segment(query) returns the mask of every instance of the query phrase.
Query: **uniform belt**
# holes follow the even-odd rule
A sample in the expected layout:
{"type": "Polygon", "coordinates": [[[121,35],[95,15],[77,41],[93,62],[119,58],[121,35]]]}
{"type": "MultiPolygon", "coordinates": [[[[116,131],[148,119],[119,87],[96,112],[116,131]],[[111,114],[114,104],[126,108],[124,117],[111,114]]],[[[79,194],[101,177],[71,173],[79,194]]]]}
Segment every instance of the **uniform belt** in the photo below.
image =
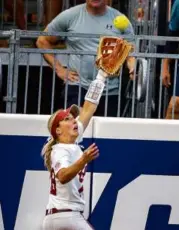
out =
{"type": "Polygon", "coordinates": [[[58,213],[63,212],[72,212],[72,210],[70,209],[61,209],[59,210],[55,208],[50,209],[46,210],[46,215],[58,213]]]}
{"type": "MultiPolygon", "coordinates": [[[[53,209],[47,209],[46,211],[46,215],[55,214],[55,213],[68,212],[72,212],[75,210],[67,209],[61,209],[59,210],[55,208],[51,208],[53,209]]],[[[79,213],[84,213],[82,212],[81,212],[79,213]]]]}

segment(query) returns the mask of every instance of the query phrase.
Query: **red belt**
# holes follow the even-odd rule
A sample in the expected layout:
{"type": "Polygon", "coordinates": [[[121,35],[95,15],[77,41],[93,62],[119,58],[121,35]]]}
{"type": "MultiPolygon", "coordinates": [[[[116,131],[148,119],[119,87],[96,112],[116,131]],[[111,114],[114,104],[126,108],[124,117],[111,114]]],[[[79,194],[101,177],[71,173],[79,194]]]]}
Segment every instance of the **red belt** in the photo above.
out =
{"type": "Polygon", "coordinates": [[[82,215],[83,211],[77,211],[69,209],[61,209],[59,210],[55,208],[50,209],[46,210],[46,215],[55,214],[55,213],[68,212],[80,212],[82,215]]]}
{"type": "Polygon", "coordinates": [[[68,209],[61,209],[59,210],[55,208],[50,209],[46,210],[46,215],[58,213],[63,212],[71,212],[74,210],[68,209]]]}

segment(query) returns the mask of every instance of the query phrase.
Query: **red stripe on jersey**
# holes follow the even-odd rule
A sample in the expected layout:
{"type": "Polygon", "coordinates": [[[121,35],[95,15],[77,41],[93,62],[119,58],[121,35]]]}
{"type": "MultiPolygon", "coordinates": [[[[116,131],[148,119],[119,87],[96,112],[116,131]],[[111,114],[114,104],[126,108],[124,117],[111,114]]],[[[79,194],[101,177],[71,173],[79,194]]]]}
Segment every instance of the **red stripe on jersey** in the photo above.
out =
{"type": "Polygon", "coordinates": [[[56,189],[56,185],[55,174],[54,169],[51,169],[51,174],[50,175],[51,181],[50,194],[51,194],[56,196],[57,194],[56,189]]]}

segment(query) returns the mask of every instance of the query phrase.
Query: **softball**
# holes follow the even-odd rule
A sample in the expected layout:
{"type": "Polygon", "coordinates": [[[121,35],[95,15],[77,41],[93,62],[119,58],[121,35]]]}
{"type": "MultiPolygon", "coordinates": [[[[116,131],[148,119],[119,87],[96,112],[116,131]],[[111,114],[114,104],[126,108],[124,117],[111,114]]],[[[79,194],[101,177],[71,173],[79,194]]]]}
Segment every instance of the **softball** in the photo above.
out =
{"type": "Polygon", "coordinates": [[[113,21],[114,26],[118,29],[123,30],[124,30],[128,27],[130,23],[128,19],[125,15],[120,15],[122,16],[117,16],[113,21]]]}

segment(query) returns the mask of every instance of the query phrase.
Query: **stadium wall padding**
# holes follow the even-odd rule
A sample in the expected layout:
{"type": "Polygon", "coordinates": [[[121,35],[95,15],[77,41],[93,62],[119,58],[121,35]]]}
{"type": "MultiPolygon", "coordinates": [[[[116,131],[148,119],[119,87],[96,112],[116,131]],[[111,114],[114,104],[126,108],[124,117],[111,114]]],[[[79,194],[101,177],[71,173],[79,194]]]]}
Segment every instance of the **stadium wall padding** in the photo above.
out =
{"type": "MultiPolygon", "coordinates": [[[[100,157],[88,166],[88,170],[85,182],[85,192],[86,208],[84,214],[92,224],[96,230],[175,230],[179,228],[179,121],[120,118],[93,117],[87,129],[84,134],[84,140],[82,144],[86,147],[94,142],[99,146],[100,152],[100,157]]],[[[1,165],[0,170],[1,183],[0,192],[0,230],[40,230],[48,198],[49,186],[49,174],[46,170],[43,164],[43,160],[40,154],[41,149],[48,136],[46,125],[49,116],[44,115],[0,114],[0,141],[1,145],[0,158],[1,165]]]]}

